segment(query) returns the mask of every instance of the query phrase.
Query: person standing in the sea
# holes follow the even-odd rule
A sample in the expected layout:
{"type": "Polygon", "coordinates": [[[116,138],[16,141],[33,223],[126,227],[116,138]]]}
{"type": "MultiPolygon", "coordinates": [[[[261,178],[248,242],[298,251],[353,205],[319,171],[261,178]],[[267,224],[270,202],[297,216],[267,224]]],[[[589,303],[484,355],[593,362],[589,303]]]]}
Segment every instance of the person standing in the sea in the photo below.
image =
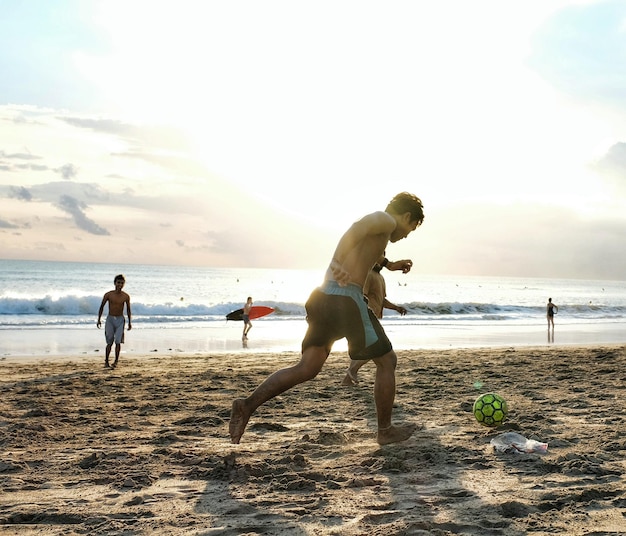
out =
{"type": "Polygon", "coordinates": [[[547,316],[548,327],[548,331],[550,331],[550,327],[552,327],[552,332],[554,332],[554,316],[558,311],[558,306],[552,302],[552,298],[549,298],[546,308],[547,316]]]}
{"type": "Polygon", "coordinates": [[[273,373],[246,398],[233,400],[229,430],[232,443],[239,443],[251,416],[259,406],[291,388],[317,376],[329,355],[334,342],[345,337],[348,341],[348,350],[351,360],[373,360],[376,366],[374,393],[377,417],[377,440],[380,445],[403,441],[409,438],[416,429],[416,424],[392,425],[392,414],[396,390],[395,373],[397,358],[392,346],[375,314],[368,308],[363,295],[363,286],[372,267],[383,254],[389,241],[394,243],[406,237],[422,223],[424,218],[422,201],[414,195],[404,192],[395,196],[384,210],[368,214],[353,224],[340,239],[327,270],[323,284],[312,292],[305,306],[309,327],[302,343],[302,354],[299,363],[273,373]]]}
{"type": "Polygon", "coordinates": [[[97,321],[97,328],[101,328],[101,319],[105,305],[108,301],[109,308],[105,326],[106,351],[105,352],[105,367],[110,367],[109,358],[113,344],[115,343],[115,359],[113,364],[113,368],[117,366],[121,349],[121,345],[124,341],[124,330],[125,326],[124,305],[126,305],[126,310],[128,318],[128,330],[132,330],[132,317],[130,301],[130,296],[122,290],[125,284],[125,278],[121,273],[114,278],[115,289],[105,293],[100,306],[97,321]]]}

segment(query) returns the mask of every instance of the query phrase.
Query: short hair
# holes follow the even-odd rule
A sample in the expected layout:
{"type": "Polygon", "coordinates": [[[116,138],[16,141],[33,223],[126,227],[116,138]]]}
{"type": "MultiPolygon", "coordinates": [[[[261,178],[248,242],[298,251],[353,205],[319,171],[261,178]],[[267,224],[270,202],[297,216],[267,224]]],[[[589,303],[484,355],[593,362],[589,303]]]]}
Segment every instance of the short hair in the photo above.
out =
{"type": "Polygon", "coordinates": [[[114,279],[114,283],[121,280],[123,282],[125,282],[125,278],[123,274],[117,274],[114,279]]]}
{"type": "Polygon", "coordinates": [[[389,203],[385,211],[390,211],[396,214],[403,214],[407,212],[411,212],[411,221],[417,221],[417,226],[421,225],[424,219],[423,206],[422,201],[416,196],[407,192],[403,192],[396,195],[389,203]]]}

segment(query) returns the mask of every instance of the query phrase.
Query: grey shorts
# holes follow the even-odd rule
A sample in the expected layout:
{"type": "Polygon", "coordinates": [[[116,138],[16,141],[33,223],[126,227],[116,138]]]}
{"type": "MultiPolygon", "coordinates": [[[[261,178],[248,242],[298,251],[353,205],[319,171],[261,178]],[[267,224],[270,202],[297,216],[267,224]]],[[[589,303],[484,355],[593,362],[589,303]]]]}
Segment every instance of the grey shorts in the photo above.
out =
{"type": "Polygon", "coordinates": [[[107,344],[120,344],[124,342],[124,338],[125,316],[113,316],[109,315],[106,320],[105,327],[105,338],[107,344]]]}

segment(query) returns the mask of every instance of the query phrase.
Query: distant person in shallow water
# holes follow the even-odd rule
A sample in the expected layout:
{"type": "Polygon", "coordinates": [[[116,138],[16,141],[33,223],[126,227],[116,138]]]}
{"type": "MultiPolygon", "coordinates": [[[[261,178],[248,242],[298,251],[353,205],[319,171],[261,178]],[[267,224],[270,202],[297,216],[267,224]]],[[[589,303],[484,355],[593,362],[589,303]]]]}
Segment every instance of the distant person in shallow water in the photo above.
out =
{"type": "Polygon", "coordinates": [[[383,254],[389,241],[393,243],[405,238],[421,224],[424,218],[422,201],[414,195],[405,192],[397,195],[390,201],[385,210],[368,214],[353,224],[340,239],[327,270],[323,284],[313,291],[305,305],[307,315],[308,329],[303,341],[301,359],[297,364],[277,371],[264,380],[247,398],[233,400],[229,429],[231,440],[235,444],[239,443],[250,418],[258,407],[296,385],[312,379],[320,372],[331,351],[334,342],[347,337],[350,358],[357,360],[373,360],[376,366],[374,393],[377,416],[377,441],[381,445],[403,441],[409,438],[416,429],[416,424],[392,425],[392,414],[396,390],[395,373],[397,358],[392,346],[375,314],[368,308],[363,295],[363,286],[372,267],[383,254]]]}
{"type": "Polygon", "coordinates": [[[252,327],[252,324],[250,320],[250,313],[253,303],[252,297],[248,297],[246,303],[243,308],[243,316],[242,314],[244,324],[242,338],[243,341],[245,341],[249,338],[247,337],[248,333],[252,327]]]}
{"type": "Polygon", "coordinates": [[[552,298],[548,298],[547,309],[547,313],[548,331],[550,331],[550,327],[552,327],[552,331],[554,331],[554,316],[558,311],[558,306],[555,305],[557,304],[552,303],[552,298]]]}
{"type": "Polygon", "coordinates": [[[130,296],[122,290],[125,284],[125,278],[121,273],[114,278],[115,289],[105,293],[99,310],[97,322],[97,328],[101,328],[101,317],[103,313],[104,307],[107,302],[109,306],[108,314],[105,325],[105,338],[106,342],[105,367],[110,367],[109,359],[113,343],[115,343],[115,359],[113,364],[113,368],[117,366],[121,348],[121,345],[124,341],[124,330],[125,326],[124,307],[126,303],[126,310],[128,317],[128,330],[132,330],[132,317],[130,301],[130,296]]]}

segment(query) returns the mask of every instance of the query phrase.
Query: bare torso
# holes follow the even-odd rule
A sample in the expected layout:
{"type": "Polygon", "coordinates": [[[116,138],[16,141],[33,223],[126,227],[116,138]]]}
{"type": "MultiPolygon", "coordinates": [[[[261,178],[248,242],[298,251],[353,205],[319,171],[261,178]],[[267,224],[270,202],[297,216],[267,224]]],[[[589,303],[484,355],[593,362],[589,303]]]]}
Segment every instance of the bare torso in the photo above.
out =
{"type": "Polygon", "coordinates": [[[108,292],[105,297],[109,304],[109,310],[108,314],[114,316],[123,316],[124,312],[124,304],[130,301],[129,295],[126,292],[114,290],[108,292]]]}
{"type": "Polygon", "coordinates": [[[330,265],[325,276],[326,280],[335,280],[342,284],[353,283],[363,287],[370,270],[383,254],[393,231],[396,227],[396,222],[393,217],[384,212],[377,212],[364,217],[353,224],[340,240],[334,254],[330,265]]]}

